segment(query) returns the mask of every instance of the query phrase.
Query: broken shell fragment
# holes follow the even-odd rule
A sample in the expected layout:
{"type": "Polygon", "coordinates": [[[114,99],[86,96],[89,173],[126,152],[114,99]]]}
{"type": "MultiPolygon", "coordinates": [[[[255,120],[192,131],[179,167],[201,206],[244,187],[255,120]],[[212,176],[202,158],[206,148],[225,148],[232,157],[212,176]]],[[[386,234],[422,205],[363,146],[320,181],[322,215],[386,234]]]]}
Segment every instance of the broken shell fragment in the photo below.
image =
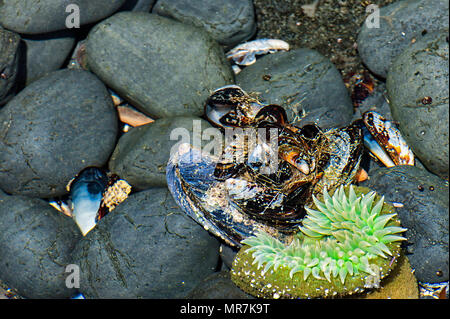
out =
{"type": "Polygon", "coordinates": [[[154,120],[143,114],[127,106],[118,106],[117,109],[120,121],[132,127],[135,127],[140,126],[154,122],[154,120]]]}
{"type": "Polygon", "coordinates": [[[273,39],[257,39],[257,40],[246,42],[235,47],[229,51],[226,55],[227,59],[231,59],[238,65],[242,65],[247,66],[253,64],[256,60],[256,55],[261,55],[269,53],[273,53],[280,50],[285,51],[289,51],[289,44],[283,40],[273,39]]]}

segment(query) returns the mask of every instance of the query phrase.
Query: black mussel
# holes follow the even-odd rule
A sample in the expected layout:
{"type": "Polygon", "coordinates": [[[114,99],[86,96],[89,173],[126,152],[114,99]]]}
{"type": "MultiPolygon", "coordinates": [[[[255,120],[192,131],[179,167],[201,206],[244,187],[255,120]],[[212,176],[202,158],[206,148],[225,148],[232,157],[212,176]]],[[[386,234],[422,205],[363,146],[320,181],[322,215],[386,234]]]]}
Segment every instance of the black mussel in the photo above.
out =
{"type": "Polygon", "coordinates": [[[212,155],[195,148],[188,144],[181,144],[169,159],[166,171],[168,187],[181,209],[205,228],[232,245],[239,247],[241,240],[260,231],[268,233],[282,241],[289,241],[292,235],[296,232],[305,214],[304,206],[312,202],[312,195],[316,195],[325,189],[331,189],[350,183],[358,171],[362,152],[362,137],[360,125],[351,125],[344,128],[324,131],[314,124],[299,128],[287,123],[284,108],[274,105],[263,105],[249,96],[237,86],[233,85],[217,89],[207,101],[205,110],[210,121],[225,130],[225,142],[220,155],[212,155]],[[258,139],[251,135],[258,131],[258,139]]]}
{"type": "MultiPolygon", "coordinates": [[[[255,99],[251,97],[238,86],[236,85],[228,85],[215,90],[214,92],[207,100],[205,106],[205,116],[211,123],[221,128],[232,127],[248,127],[255,126],[255,119],[258,114],[261,118],[263,116],[260,112],[265,106],[261,104],[255,99]]],[[[270,113],[270,108],[268,108],[266,113],[270,113]]]]}
{"type": "Polygon", "coordinates": [[[210,232],[221,238],[229,245],[240,247],[240,241],[263,230],[279,237],[285,236],[276,227],[260,222],[244,211],[239,205],[238,197],[233,200],[232,196],[242,187],[248,192],[241,195],[250,196],[263,188],[251,190],[245,186],[232,183],[233,178],[218,180],[214,175],[218,158],[204,153],[188,144],[181,144],[178,149],[170,158],[166,170],[168,187],[177,203],[183,211],[210,232]]]}
{"type": "Polygon", "coordinates": [[[346,185],[351,183],[359,169],[363,150],[363,144],[361,126],[353,124],[346,127],[338,129],[331,129],[323,133],[327,142],[317,147],[321,148],[324,147],[324,160],[325,165],[319,162],[318,167],[323,168],[323,173],[315,186],[315,193],[319,192],[325,187],[328,189],[333,189],[341,185],[346,185]]]}

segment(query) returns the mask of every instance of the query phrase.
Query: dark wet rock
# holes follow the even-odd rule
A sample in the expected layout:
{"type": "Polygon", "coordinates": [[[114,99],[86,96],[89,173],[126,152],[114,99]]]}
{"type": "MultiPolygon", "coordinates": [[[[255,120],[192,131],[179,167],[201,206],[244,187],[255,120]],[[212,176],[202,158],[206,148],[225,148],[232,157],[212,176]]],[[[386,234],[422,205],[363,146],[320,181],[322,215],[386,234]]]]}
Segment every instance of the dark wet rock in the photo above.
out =
{"type": "Polygon", "coordinates": [[[138,12],[120,12],[94,27],[89,34],[86,49],[89,69],[95,73],[109,86],[139,109],[154,117],[164,117],[186,115],[202,115],[204,103],[211,91],[218,87],[232,83],[233,79],[233,74],[221,48],[208,34],[200,29],[193,27],[153,14],[138,12]]]}
{"type": "Polygon", "coordinates": [[[46,201],[19,196],[0,197],[0,255],[0,280],[16,290],[22,296],[28,298],[69,298],[76,292],[76,288],[66,288],[66,279],[71,273],[66,273],[66,266],[71,263],[70,255],[81,235],[73,220],[52,208],[46,201]]]}
{"type": "Polygon", "coordinates": [[[199,124],[198,129],[203,130],[212,126],[206,121],[196,117],[175,117],[173,118],[165,118],[159,119],[152,123],[142,126],[134,128],[120,138],[115,150],[112,155],[109,163],[109,167],[111,171],[123,178],[136,189],[146,189],[150,187],[166,186],[166,166],[173,148],[181,142],[193,143],[193,138],[201,140],[202,131],[194,131],[194,121],[199,124]],[[185,135],[179,136],[177,132],[185,135]]]}
{"type": "Polygon", "coordinates": [[[395,57],[399,55],[405,48],[413,42],[421,39],[424,34],[444,28],[448,28],[449,10],[449,0],[404,0],[402,1],[397,1],[385,7],[379,8],[380,19],[379,28],[370,28],[364,23],[358,36],[358,51],[360,56],[363,61],[371,71],[380,76],[385,78],[392,63],[395,57]]]}
{"type": "Polygon", "coordinates": [[[0,110],[0,188],[9,193],[43,198],[61,195],[66,192],[65,185],[83,168],[89,166],[101,166],[106,163],[115,146],[118,129],[117,113],[113,107],[111,98],[105,86],[92,74],[86,71],[70,70],[59,70],[34,82],[25,88],[0,110]]]}
{"type": "Polygon", "coordinates": [[[315,122],[322,128],[340,127],[348,125],[352,119],[353,107],[347,90],[339,72],[329,60],[316,51],[308,49],[298,49],[287,52],[279,52],[262,57],[253,64],[242,70],[236,77],[236,83],[242,87],[246,92],[258,92],[260,101],[265,103],[282,105],[286,110],[289,120],[301,126],[315,122]]]}
{"type": "Polygon", "coordinates": [[[254,299],[253,297],[247,294],[238,288],[231,280],[230,275],[228,271],[220,271],[222,272],[217,272],[210,275],[206,278],[194,289],[185,297],[188,299],[254,299]]]}
{"type": "Polygon", "coordinates": [[[24,45],[25,63],[21,66],[24,69],[20,72],[21,77],[19,81],[27,85],[33,81],[38,79],[45,75],[62,67],[75,44],[75,38],[73,32],[62,31],[48,34],[32,36],[23,36],[24,45]]]}
{"type": "Polygon", "coordinates": [[[406,246],[407,256],[418,280],[422,282],[440,282],[448,280],[449,276],[448,252],[449,238],[448,226],[449,222],[449,188],[448,183],[436,176],[413,166],[404,165],[391,168],[381,168],[371,172],[370,179],[362,184],[362,185],[370,188],[385,196],[385,201],[401,203],[405,206],[396,209],[401,221],[402,226],[408,229],[404,235],[407,239],[406,246]]]}
{"type": "Polygon", "coordinates": [[[6,1],[0,1],[0,24],[6,28],[19,33],[28,34],[37,34],[51,32],[66,29],[66,19],[70,16],[73,11],[71,10],[66,11],[67,6],[70,4],[78,5],[79,11],[80,25],[96,22],[114,13],[126,0],[75,0],[71,1],[55,0],[8,0],[6,1]]]}
{"type": "Polygon", "coordinates": [[[231,269],[234,259],[238,251],[238,249],[237,249],[225,244],[221,244],[220,251],[220,256],[223,263],[228,269],[231,269]]]}
{"type": "Polygon", "coordinates": [[[224,1],[202,0],[193,1],[185,0],[159,0],[155,5],[152,11],[154,13],[171,18],[183,23],[203,28],[216,40],[221,44],[228,46],[234,46],[251,38],[254,34],[256,30],[255,18],[253,4],[251,0],[234,0],[224,1]]]}
{"type": "Polygon", "coordinates": [[[373,92],[364,99],[359,105],[356,111],[353,116],[353,120],[361,118],[364,113],[368,111],[374,111],[378,113],[383,116],[386,120],[393,121],[392,117],[389,104],[387,98],[387,93],[386,86],[383,82],[379,82],[375,87],[373,92]]]}
{"type": "Polygon", "coordinates": [[[449,54],[448,31],[429,33],[406,49],[393,63],[387,78],[387,87],[393,119],[399,123],[399,127],[405,139],[421,162],[433,173],[443,176],[449,176],[449,54]]]}
{"type": "Polygon", "coordinates": [[[119,10],[120,11],[133,11],[150,12],[151,9],[156,1],[157,0],[127,0],[124,4],[119,10]]]}
{"type": "Polygon", "coordinates": [[[89,298],[182,298],[206,277],[214,271],[218,261],[219,242],[179,209],[167,188],[160,188],[135,193],[99,222],[96,227],[81,240],[73,252],[74,263],[80,265],[81,272],[80,281],[80,291],[89,298]]]}
{"type": "Polygon", "coordinates": [[[0,106],[7,102],[12,96],[15,87],[16,79],[18,71],[20,48],[20,36],[16,33],[5,30],[0,27],[0,106]]]}

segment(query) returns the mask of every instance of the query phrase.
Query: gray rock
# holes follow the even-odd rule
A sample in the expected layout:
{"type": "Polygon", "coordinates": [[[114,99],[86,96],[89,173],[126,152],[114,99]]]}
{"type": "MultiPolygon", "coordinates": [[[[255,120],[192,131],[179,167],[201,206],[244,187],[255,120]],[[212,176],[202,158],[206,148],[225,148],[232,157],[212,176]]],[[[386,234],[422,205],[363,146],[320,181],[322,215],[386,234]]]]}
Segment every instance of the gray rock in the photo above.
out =
{"type": "Polygon", "coordinates": [[[379,8],[380,19],[379,28],[370,28],[364,23],[359,33],[357,41],[359,55],[368,68],[376,74],[384,78],[386,77],[391,64],[396,56],[397,56],[412,42],[421,38],[423,34],[445,28],[448,28],[449,10],[449,0],[404,0],[397,1],[385,7],[379,8]]]}
{"type": "Polygon", "coordinates": [[[316,51],[308,49],[298,49],[287,52],[279,52],[262,57],[253,64],[243,69],[236,77],[236,83],[242,87],[247,93],[256,92],[260,93],[259,98],[264,103],[281,105],[286,109],[289,120],[301,126],[316,122],[321,128],[342,127],[348,125],[352,119],[353,107],[347,90],[339,72],[329,60],[316,51]]]}
{"type": "Polygon", "coordinates": [[[80,25],[96,22],[114,13],[126,0],[98,0],[94,1],[88,0],[73,0],[69,1],[61,0],[8,0],[6,1],[0,1],[0,25],[6,28],[22,34],[38,34],[62,30],[67,28],[66,23],[66,19],[72,14],[71,10],[66,11],[69,4],[74,4],[79,6],[79,13],[80,25]]]}
{"type": "Polygon", "coordinates": [[[185,297],[188,299],[255,299],[255,298],[247,294],[238,288],[231,280],[230,275],[228,271],[220,271],[222,272],[217,272],[210,275],[206,278],[194,289],[185,297]]]}
{"type": "Polygon", "coordinates": [[[25,60],[19,81],[27,85],[33,81],[38,79],[45,75],[61,68],[69,55],[75,43],[75,38],[73,32],[62,31],[48,34],[32,36],[23,36],[22,39],[24,42],[25,60]]]}
{"type": "Polygon", "coordinates": [[[153,14],[138,12],[120,12],[99,24],[91,30],[86,44],[88,67],[95,73],[116,92],[131,102],[131,104],[155,118],[185,115],[202,115],[204,103],[211,91],[218,87],[232,83],[233,75],[230,67],[220,46],[202,30],[153,14]]]}
{"type": "Polygon", "coordinates": [[[216,40],[221,44],[230,47],[246,41],[252,37],[256,31],[255,15],[252,0],[230,0],[226,1],[200,0],[195,1],[183,0],[159,0],[155,5],[152,11],[154,13],[171,18],[183,23],[203,28],[216,40]]]}
{"type": "Polygon", "coordinates": [[[226,267],[226,268],[230,269],[232,268],[232,264],[236,255],[238,251],[239,250],[235,248],[225,244],[221,244],[220,249],[220,256],[223,263],[226,267]]]}
{"type": "Polygon", "coordinates": [[[106,163],[115,146],[118,129],[117,115],[106,87],[92,74],[86,71],[72,70],[59,70],[34,82],[25,88],[0,110],[0,188],[10,193],[43,198],[57,196],[66,193],[65,186],[82,168],[89,166],[101,166],[106,163]]]}
{"type": "Polygon", "coordinates": [[[150,11],[154,4],[156,0],[127,0],[124,4],[119,10],[120,11],[133,11],[150,12],[150,11]]]}
{"type": "Polygon", "coordinates": [[[382,168],[371,172],[370,179],[361,185],[370,188],[385,196],[385,201],[402,203],[404,206],[396,209],[401,221],[402,226],[408,229],[405,233],[408,259],[415,270],[415,277],[422,282],[440,282],[449,280],[449,253],[448,249],[449,241],[448,225],[449,221],[449,188],[448,183],[436,176],[413,166],[403,165],[390,168],[382,168]]]}
{"type": "Polygon", "coordinates": [[[387,79],[387,87],[392,115],[395,121],[399,122],[399,127],[405,139],[421,162],[433,173],[443,176],[449,176],[449,54],[448,31],[430,33],[406,49],[393,63],[387,79]]]}
{"type": "Polygon", "coordinates": [[[161,188],[135,193],[99,222],[96,227],[81,240],[73,252],[74,263],[80,265],[81,272],[80,281],[80,291],[89,298],[182,298],[203,279],[214,271],[218,261],[218,252],[219,242],[183,213],[179,209],[167,189],[161,188]]]}
{"type": "Polygon", "coordinates": [[[135,188],[140,190],[152,187],[166,186],[166,166],[173,148],[181,142],[189,142],[193,143],[193,138],[201,138],[202,131],[194,132],[194,121],[198,121],[201,130],[211,127],[211,125],[206,121],[196,117],[176,117],[172,118],[165,118],[159,119],[152,123],[132,129],[121,137],[111,157],[109,164],[109,170],[123,178],[135,188]],[[174,134],[171,141],[171,132],[176,129],[181,130],[187,135],[188,140],[183,140],[184,137],[174,134]]]}
{"type": "Polygon", "coordinates": [[[12,96],[15,87],[16,79],[18,71],[19,59],[19,51],[20,37],[18,34],[5,30],[0,27],[0,106],[7,102],[12,96]]]}
{"type": "Polygon", "coordinates": [[[21,296],[28,298],[68,298],[76,293],[76,288],[66,288],[66,279],[72,272],[66,273],[66,266],[71,263],[70,255],[81,235],[72,219],[58,212],[43,200],[17,196],[0,197],[0,259],[0,279],[12,288],[16,289],[21,296]]]}

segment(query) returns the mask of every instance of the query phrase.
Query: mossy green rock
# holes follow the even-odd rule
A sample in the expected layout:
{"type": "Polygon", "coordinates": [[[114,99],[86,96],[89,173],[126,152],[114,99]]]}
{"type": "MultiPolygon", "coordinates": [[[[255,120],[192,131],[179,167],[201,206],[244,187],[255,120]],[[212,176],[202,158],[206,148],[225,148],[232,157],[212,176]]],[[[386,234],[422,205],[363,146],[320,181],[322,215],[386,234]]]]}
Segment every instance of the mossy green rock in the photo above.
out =
{"type": "MultiPolygon", "coordinates": [[[[279,298],[313,298],[341,296],[362,292],[367,287],[375,287],[379,285],[380,280],[388,275],[395,266],[395,262],[400,255],[400,242],[394,241],[386,244],[392,255],[387,258],[383,258],[378,256],[370,259],[370,268],[378,270],[376,276],[359,271],[359,273],[347,274],[343,282],[339,277],[331,276],[329,282],[320,271],[321,280],[310,274],[305,280],[303,271],[297,271],[291,276],[291,268],[282,263],[275,271],[273,266],[264,272],[264,267],[258,268],[258,264],[255,260],[252,252],[246,252],[250,247],[246,245],[239,251],[235,258],[231,272],[231,277],[234,283],[247,293],[257,297],[278,299],[279,298]]],[[[394,213],[394,208],[390,205],[384,203],[378,216],[394,213]]],[[[358,187],[354,188],[356,195],[367,194],[370,190],[366,188],[358,187]]],[[[387,222],[386,227],[391,226],[400,226],[398,219],[392,219],[387,222]]],[[[380,200],[380,196],[376,194],[374,204],[380,200]]]]}
{"type": "Polygon", "coordinates": [[[100,23],[90,31],[86,45],[87,61],[90,70],[96,74],[109,86],[139,109],[155,118],[186,115],[192,115],[199,116],[203,114],[204,102],[214,89],[232,83],[234,79],[233,73],[221,47],[202,29],[187,25],[153,14],[138,12],[120,12],[100,23]]]}

